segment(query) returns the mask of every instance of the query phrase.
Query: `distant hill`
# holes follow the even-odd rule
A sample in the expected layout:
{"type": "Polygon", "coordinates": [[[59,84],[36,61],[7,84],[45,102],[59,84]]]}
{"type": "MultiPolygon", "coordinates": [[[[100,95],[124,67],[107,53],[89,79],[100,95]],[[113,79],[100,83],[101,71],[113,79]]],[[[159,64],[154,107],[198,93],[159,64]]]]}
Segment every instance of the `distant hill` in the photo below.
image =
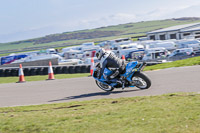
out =
{"type": "Polygon", "coordinates": [[[46,43],[58,41],[72,40],[76,39],[80,40],[89,39],[100,38],[104,37],[113,36],[120,35],[121,32],[119,31],[104,31],[97,30],[93,31],[87,31],[79,32],[65,33],[54,35],[49,35],[42,38],[36,39],[31,41],[35,42],[33,43],[36,44],[46,43]]]}
{"type": "Polygon", "coordinates": [[[174,18],[171,20],[180,21],[196,21],[200,20],[200,18],[198,17],[184,17],[180,18],[174,18]]]}
{"type": "Polygon", "coordinates": [[[149,21],[145,21],[134,23],[130,23],[111,26],[103,27],[98,28],[71,32],[66,32],[58,34],[53,34],[38,38],[31,39],[19,41],[8,43],[1,43],[0,46],[0,54],[8,52],[6,53],[21,51],[33,50],[49,48],[50,47],[63,47],[76,44],[80,44],[84,42],[92,41],[97,42],[116,38],[125,37],[132,37],[143,36],[148,32],[150,31],[168,27],[170,26],[179,25],[183,24],[200,22],[200,18],[194,17],[185,17],[181,18],[176,18],[163,20],[149,21]]]}

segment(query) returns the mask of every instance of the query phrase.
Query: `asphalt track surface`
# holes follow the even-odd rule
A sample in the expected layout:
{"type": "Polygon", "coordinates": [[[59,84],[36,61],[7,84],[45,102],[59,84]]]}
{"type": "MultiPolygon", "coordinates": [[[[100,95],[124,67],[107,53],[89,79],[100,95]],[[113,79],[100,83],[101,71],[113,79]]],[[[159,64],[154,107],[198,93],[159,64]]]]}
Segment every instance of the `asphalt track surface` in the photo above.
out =
{"type": "Polygon", "coordinates": [[[63,79],[48,81],[37,81],[22,83],[18,83],[0,84],[0,107],[12,106],[31,105],[45,104],[62,102],[77,101],[97,99],[108,98],[132,97],[137,96],[143,96],[158,95],[170,93],[181,92],[195,92],[200,93],[200,66],[189,66],[191,67],[172,68],[154,71],[149,71],[145,72],[152,81],[152,85],[149,89],[145,90],[140,90],[135,87],[131,88],[125,88],[124,90],[120,89],[116,89],[111,92],[105,92],[97,87],[93,78],[89,77],[69,79],[63,79]]]}

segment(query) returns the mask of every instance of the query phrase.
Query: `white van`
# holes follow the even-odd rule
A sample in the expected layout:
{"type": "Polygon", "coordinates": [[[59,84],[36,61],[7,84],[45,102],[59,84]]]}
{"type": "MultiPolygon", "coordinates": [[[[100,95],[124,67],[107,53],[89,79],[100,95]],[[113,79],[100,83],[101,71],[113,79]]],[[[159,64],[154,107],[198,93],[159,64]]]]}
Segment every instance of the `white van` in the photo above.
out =
{"type": "Polygon", "coordinates": [[[151,48],[153,49],[149,49],[145,51],[145,54],[143,58],[141,59],[146,61],[149,60],[154,60],[166,58],[169,53],[169,51],[164,48],[151,48]]]}
{"type": "Polygon", "coordinates": [[[78,50],[73,50],[71,49],[65,52],[63,52],[63,57],[66,59],[77,59],[82,58],[83,53],[82,52],[78,50]]]}
{"type": "Polygon", "coordinates": [[[171,41],[167,42],[157,42],[154,44],[149,44],[145,47],[148,49],[149,48],[157,48],[162,47],[166,49],[167,50],[172,50],[176,49],[176,44],[173,42],[169,42],[171,41]]]}
{"type": "Polygon", "coordinates": [[[144,46],[136,43],[131,43],[129,44],[119,45],[114,47],[112,51],[119,57],[121,58],[122,55],[126,56],[127,55],[131,52],[134,51],[140,50],[144,50],[144,46]]]}

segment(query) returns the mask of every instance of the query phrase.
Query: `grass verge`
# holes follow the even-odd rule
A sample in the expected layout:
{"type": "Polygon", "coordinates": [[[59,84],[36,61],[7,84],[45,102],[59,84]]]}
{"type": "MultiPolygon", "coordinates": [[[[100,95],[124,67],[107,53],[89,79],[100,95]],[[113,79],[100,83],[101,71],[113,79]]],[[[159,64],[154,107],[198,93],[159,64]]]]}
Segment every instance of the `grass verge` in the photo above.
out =
{"type": "MultiPolygon", "coordinates": [[[[57,74],[55,75],[55,79],[60,79],[71,78],[86,77],[90,75],[89,73],[84,73],[82,74],[57,74]]],[[[41,75],[37,76],[25,76],[25,80],[28,82],[31,81],[39,81],[48,79],[48,75],[41,75]]],[[[17,77],[0,77],[0,84],[5,83],[14,83],[19,81],[19,78],[17,77]]]]}
{"type": "Polygon", "coordinates": [[[199,57],[195,57],[182,60],[179,60],[171,62],[160,64],[154,65],[152,66],[148,66],[144,68],[144,71],[155,70],[168,68],[175,67],[191,66],[196,65],[200,65],[200,55],[199,57]]]}
{"type": "Polygon", "coordinates": [[[9,132],[13,133],[18,132],[22,133],[25,132],[32,132],[30,133],[38,132],[61,133],[65,132],[68,133],[78,133],[76,132],[85,133],[100,133],[104,132],[109,133],[156,133],[160,132],[167,133],[175,133],[179,132],[184,133],[200,133],[200,94],[182,93],[179,94],[171,94],[159,96],[136,97],[132,98],[108,99],[97,100],[77,102],[73,102],[54,104],[44,105],[30,106],[14,107],[0,108],[0,132],[4,133],[9,132]]]}

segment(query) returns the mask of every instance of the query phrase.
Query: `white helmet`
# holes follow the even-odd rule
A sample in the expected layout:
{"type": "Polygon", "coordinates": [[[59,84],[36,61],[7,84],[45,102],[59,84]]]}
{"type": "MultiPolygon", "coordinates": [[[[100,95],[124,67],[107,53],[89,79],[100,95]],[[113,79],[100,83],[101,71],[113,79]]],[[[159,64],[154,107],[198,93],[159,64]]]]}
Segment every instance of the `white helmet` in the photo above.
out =
{"type": "Polygon", "coordinates": [[[99,61],[103,55],[104,55],[106,51],[102,48],[98,49],[96,52],[96,56],[99,61]]]}

